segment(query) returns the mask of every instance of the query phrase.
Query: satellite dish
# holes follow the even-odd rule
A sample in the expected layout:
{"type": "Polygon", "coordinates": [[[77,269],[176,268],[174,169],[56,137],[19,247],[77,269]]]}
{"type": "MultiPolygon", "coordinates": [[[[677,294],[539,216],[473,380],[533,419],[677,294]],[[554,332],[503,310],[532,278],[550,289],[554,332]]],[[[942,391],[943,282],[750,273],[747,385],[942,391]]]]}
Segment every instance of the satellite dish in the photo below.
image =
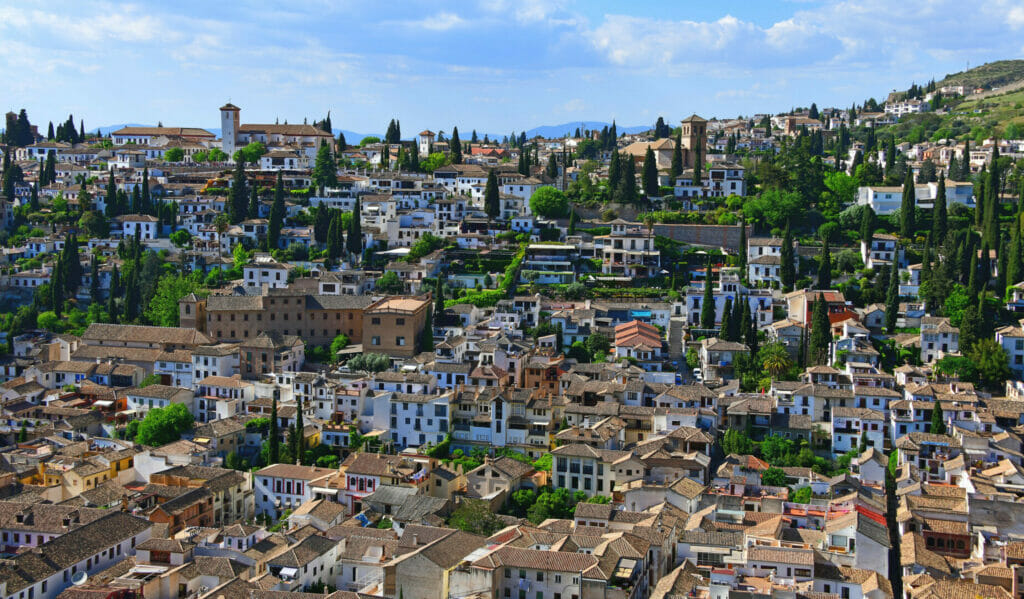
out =
{"type": "Polygon", "coordinates": [[[88,578],[88,575],[85,571],[74,573],[71,581],[74,586],[79,586],[84,585],[88,578]]]}

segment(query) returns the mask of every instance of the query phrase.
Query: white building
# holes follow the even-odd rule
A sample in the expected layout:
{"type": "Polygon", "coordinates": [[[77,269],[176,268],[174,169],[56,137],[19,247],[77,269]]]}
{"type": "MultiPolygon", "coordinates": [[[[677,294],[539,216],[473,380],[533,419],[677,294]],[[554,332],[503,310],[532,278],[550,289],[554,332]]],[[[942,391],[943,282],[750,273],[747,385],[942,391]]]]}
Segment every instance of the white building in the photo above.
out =
{"type": "MultiPolygon", "coordinates": [[[[893,214],[901,208],[902,200],[903,186],[863,186],[858,189],[858,205],[869,205],[877,215],[881,216],[893,214]]],[[[945,182],[947,207],[957,203],[970,207],[974,205],[973,192],[973,183],[967,182],[947,181],[945,182]]],[[[915,200],[919,208],[926,209],[932,209],[938,193],[938,182],[915,184],[915,200]]]]}
{"type": "Polygon", "coordinates": [[[192,390],[166,385],[154,384],[145,387],[132,389],[126,392],[125,397],[127,410],[134,413],[137,419],[144,418],[149,411],[155,408],[164,408],[176,403],[185,404],[191,413],[193,394],[192,390]]]}
{"type": "Polygon", "coordinates": [[[936,317],[924,317],[921,322],[920,331],[921,361],[926,364],[930,364],[949,354],[959,354],[959,329],[951,325],[948,318],[936,317]]]}
{"type": "Polygon", "coordinates": [[[156,239],[158,235],[158,221],[155,217],[148,215],[125,215],[118,218],[122,224],[122,237],[128,239],[134,237],[137,230],[141,240],[147,240],[156,239]]]}
{"type": "Polygon", "coordinates": [[[285,510],[294,509],[314,498],[313,487],[336,473],[334,469],[288,464],[273,464],[255,473],[254,480],[255,514],[269,516],[275,520],[279,519],[285,510]]]}

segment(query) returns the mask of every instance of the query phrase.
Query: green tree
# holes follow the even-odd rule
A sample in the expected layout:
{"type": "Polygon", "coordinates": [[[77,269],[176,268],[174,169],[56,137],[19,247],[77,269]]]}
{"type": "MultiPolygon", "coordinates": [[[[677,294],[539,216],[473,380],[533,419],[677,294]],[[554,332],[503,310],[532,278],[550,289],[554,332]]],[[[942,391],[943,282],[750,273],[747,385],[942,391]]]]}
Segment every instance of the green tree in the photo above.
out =
{"type": "MultiPolygon", "coordinates": [[[[529,201],[530,208],[533,213],[546,218],[563,218],[569,213],[569,203],[565,193],[552,186],[543,186],[533,193],[529,201]]],[[[488,185],[490,180],[489,174],[488,185]]]]}
{"type": "Polygon", "coordinates": [[[390,368],[390,359],[387,355],[376,353],[363,353],[355,356],[349,360],[347,364],[350,369],[355,371],[374,372],[381,372],[390,368]]]}
{"type": "Polygon", "coordinates": [[[831,289],[832,284],[831,275],[832,264],[828,240],[824,239],[821,252],[818,271],[817,286],[818,290],[824,290],[831,289]]]}
{"type": "Polygon", "coordinates": [[[361,208],[360,201],[357,197],[354,203],[353,212],[349,222],[349,227],[346,237],[346,248],[349,254],[357,257],[361,255],[363,251],[363,237],[361,227],[361,208]]]}
{"type": "Polygon", "coordinates": [[[337,164],[332,156],[329,144],[325,141],[320,144],[318,149],[312,173],[312,178],[318,188],[322,189],[336,186],[337,182],[337,164]]]}
{"type": "Polygon", "coordinates": [[[274,191],[274,199],[270,210],[268,228],[267,245],[270,250],[278,249],[280,246],[280,233],[284,223],[285,209],[283,178],[282,172],[278,170],[274,191]]]}
{"type": "Polygon", "coordinates": [[[899,307],[899,270],[895,261],[890,269],[890,276],[887,293],[885,315],[885,321],[887,332],[891,335],[895,330],[899,307]]]}
{"type": "Polygon", "coordinates": [[[758,351],[758,358],[765,372],[769,373],[773,378],[777,378],[787,371],[792,365],[792,361],[786,348],[781,342],[773,342],[765,345],[758,351]]]}
{"type": "Polygon", "coordinates": [[[827,365],[832,338],[829,321],[827,303],[822,292],[818,294],[814,301],[811,325],[811,333],[809,351],[815,365],[827,365]]]}
{"type": "Polygon", "coordinates": [[[715,300],[713,294],[713,286],[712,263],[709,255],[706,265],[706,274],[704,284],[704,292],[701,307],[701,316],[700,320],[701,328],[709,331],[715,327],[716,319],[715,300]]]}
{"type": "Polygon", "coordinates": [[[403,293],[405,288],[404,284],[398,277],[394,271],[388,270],[376,281],[375,289],[383,294],[390,295],[399,295],[403,293]]]}
{"type": "Polygon", "coordinates": [[[780,277],[781,283],[784,289],[789,290],[793,288],[796,280],[795,255],[793,245],[793,240],[790,223],[787,219],[785,228],[780,256],[781,267],[780,268],[780,277]]]}
{"type": "Polygon", "coordinates": [[[338,358],[337,353],[349,345],[349,338],[344,334],[338,334],[332,341],[330,348],[332,362],[336,362],[338,358]]]}
{"type": "Polygon", "coordinates": [[[201,289],[201,285],[193,278],[178,274],[161,276],[156,287],[156,291],[152,297],[145,312],[146,320],[155,326],[172,327],[179,327],[179,301],[186,296],[201,289]]]}
{"type": "Polygon", "coordinates": [[[860,236],[860,240],[870,246],[873,239],[875,228],[875,215],[873,209],[869,206],[863,206],[861,210],[860,236]]]}
{"type": "Polygon", "coordinates": [[[936,244],[941,243],[945,238],[947,230],[947,195],[944,175],[940,175],[938,183],[938,188],[933,210],[933,238],[936,244]]]}
{"type": "Polygon", "coordinates": [[[1004,385],[1005,381],[1011,378],[1007,354],[1003,347],[992,338],[987,337],[978,340],[967,350],[967,356],[976,367],[979,383],[985,388],[991,390],[998,390],[1004,385]]]}
{"type": "Polygon", "coordinates": [[[785,473],[781,468],[771,467],[761,473],[761,482],[763,485],[775,487],[784,487],[787,483],[787,478],[785,473]]]}
{"type": "Polygon", "coordinates": [[[144,419],[140,422],[135,441],[140,444],[158,447],[180,439],[182,434],[189,431],[193,428],[194,420],[187,407],[183,404],[173,404],[164,408],[154,408],[149,411],[144,419]]]}
{"type": "Polygon", "coordinates": [[[229,210],[231,222],[236,224],[244,220],[247,216],[248,202],[247,186],[244,161],[237,161],[229,194],[229,210]]]}
{"type": "Polygon", "coordinates": [[[910,238],[913,236],[915,229],[915,219],[916,205],[915,188],[913,180],[912,171],[908,168],[903,184],[903,189],[900,212],[900,231],[901,237],[910,238]]]}
{"type": "Polygon", "coordinates": [[[484,207],[488,218],[492,220],[497,219],[500,214],[500,202],[498,185],[495,171],[492,168],[489,172],[485,188],[484,207]]]}
{"type": "Polygon", "coordinates": [[[930,427],[929,432],[936,435],[942,435],[946,434],[947,427],[943,418],[942,410],[939,401],[937,400],[933,403],[930,427]]]}
{"type": "Polygon", "coordinates": [[[648,145],[644,160],[643,174],[642,178],[644,193],[647,197],[649,202],[652,197],[659,195],[658,172],[656,161],[652,147],[648,145]]]}
{"type": "Polygon", "coordinates": [[[451,158],[453,164],[461,164],[463,159],[461,142],[460,142],[458,129],[456,125],[453,129],[452,135],[449,143],[451,158]]]}
{"type": "Polygon", "coordinates": [[[482,536],[489,536],[504,527],[504,522],[495,514],[488,509],[487,503],[481,500],[463,499],[459,507],[454,510],[448,520],[448,526],[470,533],[482,536]]]}
{"type": "Polygon", "coordinates": [[[172,147],[164,152],[164,160],[167,162],[173,162],[175,163],[184,161],[184,150],[179,147],[172,147]]]}

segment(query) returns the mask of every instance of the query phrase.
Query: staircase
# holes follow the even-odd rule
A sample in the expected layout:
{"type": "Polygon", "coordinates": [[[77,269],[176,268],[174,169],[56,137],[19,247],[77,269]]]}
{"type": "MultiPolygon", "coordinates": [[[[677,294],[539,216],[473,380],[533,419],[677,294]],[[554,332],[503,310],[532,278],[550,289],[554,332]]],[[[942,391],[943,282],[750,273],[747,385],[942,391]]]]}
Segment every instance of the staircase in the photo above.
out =
{"type": "Polygon", "coordinates": [[[685,365],[685,357],[682,350],[683,334],[683,317],[671,317],[668,338],[670,360],[675,361],[679,364],[679,368],[684,369],[685,365]]]}

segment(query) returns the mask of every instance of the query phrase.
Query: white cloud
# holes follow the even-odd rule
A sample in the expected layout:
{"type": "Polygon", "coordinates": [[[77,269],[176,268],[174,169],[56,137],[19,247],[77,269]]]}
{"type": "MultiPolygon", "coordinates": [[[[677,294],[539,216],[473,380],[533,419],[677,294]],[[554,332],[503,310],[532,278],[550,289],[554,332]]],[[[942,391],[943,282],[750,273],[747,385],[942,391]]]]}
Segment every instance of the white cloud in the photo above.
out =
{"type": "Polygon", "coordinates": [[[457,14],[448,12],[441,12],[416,21],[408,21],[404,23],[408,26],[415,28],[421,28],[433,31],[446,31],[462,25],[467,22],[457,14]]]}

